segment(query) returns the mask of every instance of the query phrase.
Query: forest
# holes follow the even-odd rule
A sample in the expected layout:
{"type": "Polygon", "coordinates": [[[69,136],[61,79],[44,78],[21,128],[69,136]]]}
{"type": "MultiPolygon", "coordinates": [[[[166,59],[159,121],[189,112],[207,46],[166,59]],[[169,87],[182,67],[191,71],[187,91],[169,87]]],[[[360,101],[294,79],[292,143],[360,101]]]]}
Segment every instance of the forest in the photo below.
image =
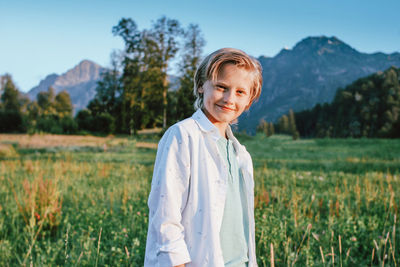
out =
{"type": "Polygon", "coordinates": [[[112,56],[112,68],[103,73],[96,89],[96,94],[85,109],[79,111],[73,117],[73,107],[68,92],[63,91],[56,94],[53,88],[49,87],[47,92],[40,92],[37,96],[33,102],[16,88],[11,76],[7,74],[1,76],[0,85],[1,98],[0,107],[0,132],[7,133],[26,133],[81,134],[136,134],[139,129],[159,127],[165,128],[177,121],[189,116],[194,112],[193,80],[194,73],[201,57],[205,41],[198,25],[192,24],[184,29],[178,21],[164,16],[154,22],[151,28],[140,30],[134,20],[127,18],[123,18],[111,29],[114,35],[123,39],[126,47],[121,54],[112,56]],[[168,72],[172,60],[177,61],[179,86],[178,90],[169,90],[168,72]],[[117,65],[122,65],[121,72],[117,65]]]}

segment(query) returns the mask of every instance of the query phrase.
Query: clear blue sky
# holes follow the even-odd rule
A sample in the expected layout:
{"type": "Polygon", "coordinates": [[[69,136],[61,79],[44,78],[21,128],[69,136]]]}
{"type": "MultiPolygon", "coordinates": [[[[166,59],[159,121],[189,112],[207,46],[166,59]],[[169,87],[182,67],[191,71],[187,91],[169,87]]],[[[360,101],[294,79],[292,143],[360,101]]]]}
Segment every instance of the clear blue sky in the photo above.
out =
{"type": "Polygon", "coordinates": [[[151,23],[163,15],[176,19],[184,26],[194,22],[199,25],[207,42],[204,52],[209,53],[221,47],[234,47],[242,49],[254,56],[274,56],[284,47],[291,48],[300,40],[309,36],[335,36],[361,52],[371,53],[379,51],[389,53],[400,51],[400,21],[399,16],[400,0],[281,0],[249,0],[245,1],[229,0],[178,0],[140,0],[70,0],[66,1],[28,0],[0,0],[0,74],[10,73],[19,89],[26,92],[51,73],[61,74],[78,64],[82,59],[89,59],[105,67],[109,66],[110,54],[114,49],[122,49],[124,45],[121,39],[112,35],[111,30],[122,17],[130,17],[137,23],[140,29],[149,28],[151,23]]]}

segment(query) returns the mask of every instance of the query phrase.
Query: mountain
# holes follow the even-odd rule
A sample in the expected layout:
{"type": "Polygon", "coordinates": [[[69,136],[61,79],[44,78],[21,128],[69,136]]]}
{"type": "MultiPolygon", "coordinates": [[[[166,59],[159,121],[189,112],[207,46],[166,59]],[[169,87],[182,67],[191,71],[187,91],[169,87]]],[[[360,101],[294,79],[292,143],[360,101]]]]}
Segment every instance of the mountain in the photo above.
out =
{"type": "Polygon", "coordinates": [[[61,75],[55,74],[50,74],[35,87],[28,92],[28,96],[33,100],[39,92],[47,91],[50,86],[54,88],[56,93],[65,90],[69,93],[74,107],[74,113],[86,107],[88,103],[94,96],[96,92],[95,90],[99,79],[102,72],[106,71],[106,69],[91,61],[87,60],[83,60],[73,68],[61,75]]]}
{"type": "Polygon", "coordinates": [[[321,37],[308,37],[296,44],[293,49],[283,49],[274,57],[269,58],[262,56],[258,58],[263,68],[263,88],[259,101],[253,104],[249,111],[244,113],[239,119],[238,131],[245,129],[247,132],[254,133],[257,125],[261,119],[268,121],[275,121],[291,109],[298,111],[312,107],[317,103],[331,102],[338,88],[344,87],[357,79],[379,71],[383,71],[391,66],[400,67],[400,53],[385,54],[379,53],[368,54],[359,52],[335,37],[319,36],[321,37]]]}

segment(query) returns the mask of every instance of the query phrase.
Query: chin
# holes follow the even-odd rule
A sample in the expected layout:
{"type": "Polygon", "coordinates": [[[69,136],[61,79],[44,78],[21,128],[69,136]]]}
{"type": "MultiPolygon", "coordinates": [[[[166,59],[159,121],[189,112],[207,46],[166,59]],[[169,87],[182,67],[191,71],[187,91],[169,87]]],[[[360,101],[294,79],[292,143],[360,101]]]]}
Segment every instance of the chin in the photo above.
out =
{"type": "Polygon", "coordinates": [[[235,118],[231,116],[219,116],[219,121],[222,122],[230,123],[231,121],[235,120],[235,118]]]}

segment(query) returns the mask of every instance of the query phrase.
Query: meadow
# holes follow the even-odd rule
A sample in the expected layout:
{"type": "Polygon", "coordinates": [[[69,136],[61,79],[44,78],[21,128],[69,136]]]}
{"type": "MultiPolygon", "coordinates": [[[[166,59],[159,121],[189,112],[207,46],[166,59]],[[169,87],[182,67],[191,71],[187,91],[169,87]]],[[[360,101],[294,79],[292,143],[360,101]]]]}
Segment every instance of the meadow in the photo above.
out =
{"type": "MultiPolygon", "coordinates": [[[[0,266],[143,266],[148,216],[147,202],[158,136],[153,134],[143,134],[135,138],[127,137],[56,136],[52,135],[0,135],[0,266]]],[[[256,239],[258,262],[260,266],[400,266],[400,244],[398,214],[400,202],[400,140],[376,139],[307,139],[293,141],[290,137],[277,135],[271,137],[238,135],[240,141],[245,145],[253,158],[255,171],[255,197],[256,239]]]]}

